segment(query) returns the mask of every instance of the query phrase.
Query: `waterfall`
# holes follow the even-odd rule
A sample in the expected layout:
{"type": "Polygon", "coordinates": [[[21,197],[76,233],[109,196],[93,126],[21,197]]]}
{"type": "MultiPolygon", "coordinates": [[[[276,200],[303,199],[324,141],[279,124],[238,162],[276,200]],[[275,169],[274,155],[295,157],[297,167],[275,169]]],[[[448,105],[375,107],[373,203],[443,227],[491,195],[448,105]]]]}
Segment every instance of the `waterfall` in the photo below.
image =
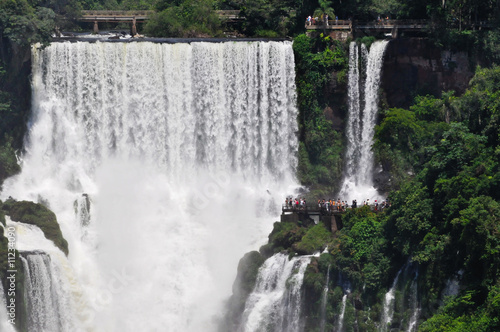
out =
{"type": "Polygon", "coordinates": [[[34,46],[32,54],[32,110],[21,173],[5,181],[0,198],[8,197],[43,202],[55,212],[63,234],[69,244],[68,268],[73,274],[88,309],[83,321],[74,324],[96,331],[145,331],[164,330],[167,325],[170,331],[214,331],[225,299],[230,295],[239,257],[251,249],[264,244],[279,211],[276,203],[297,186],[295,171],[297,160],[297,117],[293,50],[291,42],[200,42],[169,44],[146,42],[112,43],[60,42],[41,49],[34,46]]]}
{"type": "Polygon", "coordinates": [[[349,52],[348,93],[348,122],[346,130],[346,138],[347,144],[345,177],[339,195],[350,201],[354,199],[368,199],[372,200],[379,195],[373,185],[373,154],[371,150],[373,142],[374,128],[376,124],[376,117],[378,110],[378,99],[380,80],[384,53],[389,41],[376,41],[371,45],[369,53],[362,44],[360,53],[355,42],[350,43],[349,52]],[[361,79],[364,72],[366,79],[361,79]]]}
{"type": "Polygon", "coordinates": [[[394,306],[395,294],[398,282],[402,269],[398,271],[398,272],[395,278],[391,287],[385,296],[382,316],[381,323],[381,331],[387,331],[390,324],[391,324],[394,312],[394,306]]]}
{"type": "Polygon", "coordinates": [[[328,297],[329,286],[330,270],[330,264],[328,264],[328,266],[326,280],[322,295],[321,301],[321,305],[320,320],[321,320],[320,327],[320,332],[324,332],[325,328],[326,320],[326,308],[328,297]]]}
{"type": "Polygon", "coordinates": [[[302,331],[302,324],[300,315],[301,311],[301,289],[305,270],[310,261],[311,256],[301,256],[288,259],[288,255],[282,253],[278,253],[266,260],[263,265],[259,270],[258,275],[254,289],[247,299],[239,331],[243,332],[260,331],[289,332],[297,332],[302,331]]]}
{"type": "Polygon", "coordinates": [[[414,278],[411,283],[410,288],[410,292],[408,300],[409,300],[409,307],[411,315],[409,320],[407,332],[417,331],[417,326],[418,320],[420,313],[420,308],[418,300],[418,287],[417,283],[418,275],[418,271],[417,271],[414,278]]]}
{"type": "Polygon", "coordinates": [[[28,322],[28,331],[35,331],[39,330],[48,331],[66,331],[75,330],[74,322],[68,309],[71,308],[66,300],[68,295],[64,293],[60,283],[60,273],[54,269],[50,257],[46,253],[23,253],[21,259],[25,275],[24,283],[25,291],[24,297],[27,304],[28,322]]]}
{"type": "Polygon", "coordinates": [[[440,306],[444,305],[448,297],[453,297],[457,296],[460,290],[460,281],[464,272],[465,271],[461,269],[459,271],[446,281],[445,285],[440,297],[440,306]]]}
{"type": "Polygon", "coordinates": [[[342,305],[341,310],[339,316],[337,332],[342,332],[343,328],[344,317],[348,293],[345,293],[342,298],[342,305]]]}
{"type": "Polygon", "coordinates": [[[82,297],[82,293],[77,284],[72,270],[64,254],[55,246],[53,242],[47,239],[44,234],[37,226],[25,224],[20,222],[13,222],[7,217],[7,227],[16,229],[16,247],[20,254],[20,260],[19,264],[23,266],[24,278],[23,282],[24,290],[23,296],[26,307],[27,319],[27,330],[32,331],[79,331],[84,327],[80,315],[87,310],[86,306],[81,304],[86,302],[82,297]]]}

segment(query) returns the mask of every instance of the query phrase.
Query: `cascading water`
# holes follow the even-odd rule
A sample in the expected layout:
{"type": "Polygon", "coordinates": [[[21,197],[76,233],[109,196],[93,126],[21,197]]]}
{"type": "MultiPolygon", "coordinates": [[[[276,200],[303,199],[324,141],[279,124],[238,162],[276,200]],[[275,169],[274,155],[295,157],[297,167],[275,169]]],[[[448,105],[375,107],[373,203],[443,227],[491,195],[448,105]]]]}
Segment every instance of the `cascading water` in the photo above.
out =
{"type": "Polygon", "coordinates": [[[459,270],[458,272],[449,279],[447,280],[443,290],[441,294],[440,305],[444,305],[446,301],[449,297],[454,297],[459,294],[460,288],[460,281],[462,276],[464,272],[463,270],[459,270]]]}
{"type": "Polygon", "coordinates": [[[80,288],[75,282],[73,272],[65,256],[44,234],[37,226],[25,224],[20,222],[12,222],[7,216],[7,227],[16,229],[16,247],[20,254],[20,260],[19,265],[23,265],[24,278],[23,282],[24,290],[23,296],[26,306],[26,330],[31,331],[82,331],[83,326],[80,313],[86,310],[86,306],[80,306],[82,293],[80,288]]]}
{"type": "Polygon", "coordinates": [[[337,332],[342,332],[343,330],[344,322],[344,318],[347,300],[347,297],[351,290],[347,289],[345,294],[343,295],[342,300],[341,309],[338,320],[337,328],[337,332]]]}
{"type": "Polygon", "coordinates": [[[394,308],[395,294],[398,283],[399,278],[402,271],[402,269],[398,271],[398,272],[389,291],[385,295],[382,317],[381,322],[381,326],[380,331],[387,331],[389,326],[392,321],[394,312],[394,308]]]}
{"type": "Polygon", "coordinates": [[[229,296],[238,261],[243,253],[264,243],[278,212],[276,203],[296,186],[295,177],[297,138],[294,60],[291,42],[250,42],[157,44],[148,42],[114,43],[78,43],[55,43],[44,49],[33,48],[33,112],[26,141],[21,174],[5,181],[2,196],[44,202],[56,213],[62,232],[69,244],[68,271],[81,293],[77,302],[68,306],[73,312],[74,306],[86,308],[81,317],[69,319],[76,327],[101,331],[201,331],[214,330],[225,299],[229,296]]]}
{"type": "Polygon", "coordinates": [[[330,263],[328,266],[326,280],[321,300],[321,307],[320,318],[321,322],[320,327],[320,332],[324,332],[326,323],[326,308],[328,297],[329,286],[330,272],[330,263]]]}
{"type": "Polygon", "coordinates": [[[29,253],[22,254],[21,259],[25,273],[25,278],[24,283],[28,317],[28,331],[35,331],[39,330],[46,331],[66,331],[75,330],[75,326],[72,325],[74,320],[67,316],[68,303],[64,303],[65,295],[57,280],[60,274],[52,269],[50,256],[44,253],[35,252],[29,253]]]}
{"type": "Polygon", "coordinates": [[[411,283],[410,287],[409,302],[409,306],[411,315],[409,320],[407,332],[412,332],[417,330],[418,319],[420,314],[420,308],[418,300],[418,287],[417,283],[418,275],[418,271],[417,271],[414,278],[411,283]]]}
{"type": "Polygon", "coordinates": [[[289,259],[287,254],[279,253],[266,260],[261,268],[260,268],[254,289],[247,299],[239,332],[265,331],[284,332],[298,332],[302,330],[301,313],[301,290],[304,274],[307,266],[311,260],[311,256],[300,256],[289,259]]]}
{"type": "Polygon", "coordinates": [[[366,80],[361,80],[362,72],[359,68],[360,64],[364,64],[364,58],[367,52],[365,47],[361,44],[361,58],[359,55],[358,46],[354,41],[350,45],[348,85],[348,110],[349,114],[346,133],[347,143],[345,177],[339,195],[349,201],[365,199],[373,200],[379,195],[373,185],[373,154],[371,150],[373,142],[374,128],[376,124],[376,117],[378,110],[378,97],[383,57],[389,41],[376,41],[371,45],[366,62],[366,80]]]}

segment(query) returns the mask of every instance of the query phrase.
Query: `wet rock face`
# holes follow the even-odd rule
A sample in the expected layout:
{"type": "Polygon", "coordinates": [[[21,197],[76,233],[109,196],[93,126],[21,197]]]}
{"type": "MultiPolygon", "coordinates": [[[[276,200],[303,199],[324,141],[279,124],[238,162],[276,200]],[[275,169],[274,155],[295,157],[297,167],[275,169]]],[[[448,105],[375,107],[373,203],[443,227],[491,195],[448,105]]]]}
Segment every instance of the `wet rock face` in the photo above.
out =
{"type": "Polygon", "coordinates": [[[425,39],[414,38],[410,39],[395,39],[390,42],[385,54],[382,78],[382,86],[388,106],[407,108],[411,103],[416,95],[431,94],[439,97],[442,91],[454,90],[458,96],[463,93],[474,73],[474,69],[466,52],[454,53],[440,49],[425,39]]]}

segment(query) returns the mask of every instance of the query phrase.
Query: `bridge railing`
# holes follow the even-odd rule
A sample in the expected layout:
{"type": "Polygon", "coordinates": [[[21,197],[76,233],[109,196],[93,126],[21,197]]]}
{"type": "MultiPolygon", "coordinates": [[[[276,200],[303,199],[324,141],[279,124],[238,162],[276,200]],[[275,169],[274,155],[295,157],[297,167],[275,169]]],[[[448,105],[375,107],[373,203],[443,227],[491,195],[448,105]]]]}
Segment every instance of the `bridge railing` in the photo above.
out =
{"type": "Polygon", "coordinates": [[[104,10],[82,10],[81,12],[82,16],[128,16],[126,17],[133,16],[147,16],[151,15],[155,12],[150,10],[127,11],[122,11],[104,10]]]}
{"type": "MultiPolygon", "coordinates": [[[[291,212],[318,213],[322,214],[341,213],[346,211],[352,209],[351,205],[341,207],[337,206],[320,206],[316,203],[317,204],[311,204],[301,205],[291,204],[293,205],[282,204],[282,212],[291,212]]],[[[379,212],[388,207],[381,204],[376,205],[374,204],[369,204],[365,206],[368,206],[372,212],[379,212]]],[[[355,208],[360,208],[364,205],[359,205],[355,208]]]]}
{"type": "MultiPolygon", "coordinates": [[[[382,20],[368,21],[362,21],[340,20],[328,20],[328,25],[326,28],[336,29],[334,28],[337,26],[344,28],[371,27],[375,28],[380,27],[380,28],[398,26],[412,26],[421,28],[421,27],[425,26],[430,22],[427,20],[392,20],[380,19],[382,20]]],[[[305,24],[306,28],[312,29],[325,28],[325,24],[322,20],[313,21],[309,22],[306,19],[305,24]]]]}
{"type": "MultiPolygon", "coordinates": [[[[328,25],[331,26],[336,26],[336,25],[340,26],[344,26],[352,24],[352,21],[350,20],[328,20],[328,25]]],[[[324,21],[322,20],[313,20],[309,23],[306,19],[305,24],[307,26],[322,26],[324,25],[324,21]]]]}

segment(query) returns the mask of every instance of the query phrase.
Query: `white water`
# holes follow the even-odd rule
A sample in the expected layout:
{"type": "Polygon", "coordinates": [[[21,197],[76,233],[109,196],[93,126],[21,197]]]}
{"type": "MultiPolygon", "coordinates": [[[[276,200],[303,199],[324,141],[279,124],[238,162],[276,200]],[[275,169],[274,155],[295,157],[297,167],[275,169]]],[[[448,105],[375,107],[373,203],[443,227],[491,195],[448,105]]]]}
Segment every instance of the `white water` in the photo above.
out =
{"type": "Polygon", "coordinates": [[[345,177],[339,195],[350,202],[354,199],[358,200],[358,206],[364,200],[368,199],[372,202],[381,197],[373,186],[373,172],[374,162],[372,150],[374,130],[378,108],[378,98],[383,58],[388,41],[376,41],[371,46],[367,55],[366,68],[359,68],[365,63],[366,49],[361,44],[361,58],[359,55],[358,46],[354,41],[350,45],[348,85],[348,123],[346,132],[347,144],[345,177]],[[361,80],[362,72],[366,72],[366,81],[361,80]]]}
{"type": "Polygon", "coordinates": [[[389,326],[392,322],[394,311],[394,306],[395,294],[398,282],[402,269],[398,271],[398,272],[395,278],[391,287],[385,296],[380,330],[383,331],[387,331],[389,326]]]}
{"type": "Polygon", "coordinates": [[[346,306],[347,298],[348,293],[347,293],[343,295],[342,300],[342,304],[341,311],[339,315],[338,325],[337,332],[342,332],[343,330],[343,326],[345,310],[346,306]]]}
{"type": "Polygon", "coordinates": [[[304,274],[307,266],[311,260],[311,256],[303,256],[295,257],[289,260],[286,254],[278,253],[266,260],[259,270],[258,275],[254,289],[247,299],[239,331],[242,332],[265,331],[282,332],[298,332],[302,330],[301,317],[301,290],[304,274]]]}
{"type": "Polygon", "coordinates": [[[27,302],[27,311],[28,331],[34,331],[38,330],[47,331],[71,331],[75,330],[75,320],[71,315],[72,306],[66,302],[67,296],[63,291],[59,282],[60,272],[55,270],[51,264],[51,258],[44,253],[37,253],[28,253],[20,257],[24,268],[25,274],[24,284],[25,290],[25,298],[27,302]]]}
{"type": "Polygon", "coordinates": [[[321,300],[321,304],[320,321],[321,319],[320,328],[320,332],[324,332],[326,323],[326,308],[328,297],[329,286],[330,270],[330,265],[329,263],[328,267],[325,285],[323,291],[321,300]]]}
{"type": "Polygon", "coordinates": [[[30,121],[21,174],[6,181],[1,196],[46,202],[56,214],[64,236],[69,242],[69,266],[87,302],[78,304],[87,308],[83,322],[72,322],[79,327],[96,331],[164,331],[213,331],[222,312],[223,300],[230,295],[238,261],[245,252],[264,243],[279,213],[277,203],[296,186],[295,177],[297,137],[293,51],[290,42],[245,42],[173,44],[135,43],[55,43],[43,50],[33,49],[33,115],[30,121]],[[82,209],[82,193],[90,196],[90,211],[82,209]]]}
{"type": "Polygon", "coordinates": [[[440,305],[444,305],[444,304],[448,297],[452,297],[457,296],[460,290],[460,281],[464,271],[460,269],[457,273],[447,280],[444,288],[441,295],[440,301],[440,305]]]}
{"type": "Polygon", "coordinates": [[[417,330],[418,319],[421,311],[418,300],[418,287],[417,283],[418,275],[418,270],[415,276],[410,285],[409,304],[411,314],[410,319],[408,325],[407,332],[412,332],[417,330]]]}
{"type": "Polygon", "coordinates": [[[53,242],[47,239],[42,231],[36,226],[12,221],[7,217],[7,227],[15,227],[16,241],[16,247],[20,254],[20,260],[17,264],[22,264],[24,269],[24,296],[27,307],[27,327],[29,331],[82,331],[84,326],[81,313],[89,309],[81,303],[85,303],[82,292],[63,252],[55,246],[53,242]]]}

